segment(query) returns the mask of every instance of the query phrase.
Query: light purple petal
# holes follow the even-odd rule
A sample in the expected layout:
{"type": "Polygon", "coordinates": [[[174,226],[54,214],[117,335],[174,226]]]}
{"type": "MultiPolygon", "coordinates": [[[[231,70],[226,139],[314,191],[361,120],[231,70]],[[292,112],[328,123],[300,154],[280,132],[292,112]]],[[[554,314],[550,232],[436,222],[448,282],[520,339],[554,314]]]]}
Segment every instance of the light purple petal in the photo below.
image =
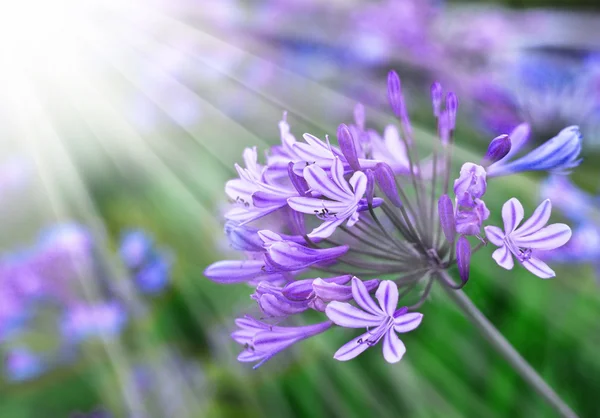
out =
{"type": "Polygon", "coordinates": [[[338,283],[329,283],[317,277],[313,282],[312,286],[316,295],[321,299],[326,302],[333,301],[348,301],[352,299],[352,291],[351,286],[336,284],[338,283]]]}
{"type": "Polygon", "coordinates": [[[339,219],[335,219],[330,221],[323,222],[320,226],[316,228],[310,233],[307,235],[311,238],[327,238],[331,236],[335,232],[336,228],[344,222],[346,218],[340,217],[339,219]]]}
{"type": "Polygon", "coordinates": [[[353,297],[356,302],[361,308],[370,313],[377,316],[383,316],[384,312],[379,308],[370,295],[368,290],[362,281],[355,277],[352,280],[352,291],[353,297]]]}
{"type": "Polygon", "coordinates": [[[396,310],[398,302],[398,290],[397,285],[393,282],[389,280],[385,280],[380,283],[379,287],[376,292],[376,297],[382,310],[386,312],[389,316],[393,316],[396,310]]]}
{"type": "Polygon", "coordinates": [[[334,355],[334,359],[341,361],[346,361],[350,360],[354,358],[366,350],[370,346],[364,341],[371,335],[367,332],[357,337],[345,344],[339,349],[338,349],[334,355]]]}
{"type": "Polygon", "coordinates": [[[383,355],[385,359],[388,363],[396,363],[400,361],[406,351],[405,345],[403,343],[394,331],[391,329],[384,335],[383,346],[383,355]]]}
{"type": "Polygon", "coordinates": [[[530,234],[539,230],[546,225],[550,217],[551,213],[552,206],[550,200],[546,199],[538,206],[530,218],[523,223],[518,229],[513,236],[524,236],[530,234]]]}
{"type": "Polygon", "coordinates": [[[523,205],[516,198],[512,198],[503,205],[502,210],[502,218],[503,216],[505,234],[508,235],[512,233],[523,219],[524,215],[523,205]]]}
{"type": "Polygon", "coordinates": [[[522,265],[528,270],[535,275],[543,279],[555,277],[555,272],[544,262],[532,256],[529,260],[522,262],[522,265]]]}
{"type": "Polygon", "coordinates": [[[562,246],[568,242],[572,234],[570,227],[565,224],[552,224],[543,228],[538,231],[526,236],[515,237],[513,240],[519,247],[529,248],[543,250],[551,250],[562,246]]]}
{"type": "Polygon", "coordinates": [[[325,313],[331,321],[340,326],[348,328],[362,328],[378,326],[380,325],[382,320],[381,317],[365,312],[347,303],[343,302],[333,301],[327,305],[325,313]]]}
{"type": "Polygon", "coordinates": [[[304,167],[303,175],[311,189],[325,196],[330,199],[337,201],[353,201],[353,195],[346,192],[337,185],[327,174],[323,169],[315,164],[304,167]]]}
{"type": "Polygon", "coordinates": [[[337,185],[339,189],[343,191],[346,195],[351,196],[353,193],[344,177],[344,167],[342,162],[339,157],[335,157],[333,164],[330,171],[333,182],[337,185]]]}
{"type": "Polygon", "coordinates": [[[484,229],[486,234],[486,238],[493,244],[497,246],[503,246],[504,244],[504,233],[500,228],[493,226],[486,226],[484,229]]]}
{"type": "Polygon", "coordinates": [[[510,271],[514,266],[514,261],[511,253],[506,245],[504,245],[499,248],[493,252],[492,256],[495,261],[502,267],[510,271]]]}
{"type": "Polygon", "coordinates": [[[355,172],[349,181],[351,186],[354,191],[354,197],[355,201],[360,200],[364,195],[366,191],[367,187],[367,178],[365,174],[361,172],[355,172]]]}
{"type": "Polygon", "coordinates": [[[405,333],[413,330],[417,328],[420,324],[423,318],[423,314],[416,312],[410,312],[412,313],[407,313],[396,318],[394,318],[394,330],[399,333],[405,333]]]}
{"type": "Polygon", "coordinates": [[[211,280],[223,284],[236,283],[250,280],[264,274],[264,262],[260,260],[222,260],[212,264],[204,271],[204,275],[211,280]]]}
{"type": "Polygon", "coordinates": [[[321,213],[326,209],[331,212],[337,213],[345,210],[349,207],[347,202],[342,202],[326,200],[318,198],[304,197],[293,197],[286,200],[291,208],[299,212],[315,215],[321,213]]]}

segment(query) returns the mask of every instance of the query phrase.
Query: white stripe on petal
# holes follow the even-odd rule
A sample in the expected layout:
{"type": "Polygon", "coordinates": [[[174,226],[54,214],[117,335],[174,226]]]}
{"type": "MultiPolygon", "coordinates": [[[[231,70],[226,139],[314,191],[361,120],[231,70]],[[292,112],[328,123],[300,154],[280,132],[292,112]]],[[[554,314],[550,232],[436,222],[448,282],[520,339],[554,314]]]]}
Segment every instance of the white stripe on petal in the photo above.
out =
{"type": "Polygon", "coordinates": [[[394,331],[391,329],[384,335],[383,346],[383,353],[385,360],[389,363],[396,363],[400,361],[406,351],[405,345],[403,343],[394,331]]]}
{"type": "Polygon", "coordinates": [[[565,224],[553,224],[543,228],[538,231],[526,236],[520,236],[513,239],[514,243],[520,247],[537,249],[542,250],[551,250],[560,247],[568,242],[572,234],[570,227],[565,224]]]}
{"type": "Polygon", "coordinates": [[[517,198],[512,198],[503,205],[502,210],[502,218],[503,216],[505,234],[508,235],[512,233],[523,219],[524,215],[524,210],[522,205],[517,198]]]}
{"type": "Polygon", "coordinates": [[[541,278],[544,279],[555,277],[555,272],[544,262],[539,259],[533,257],[528,260],[521,263],[523,266],[532,273],[541,278]]]}
{"type": "Polygon", "coordinates": [[[514,266],[514,261],[511,253],[506,245],[504,245],[499,248],[493,252],[492,256],[495,261],[502,267],[510,271],[514,266]]]}
{"type": "Polygon", "coordinates": [[[376,297],[382,310],[392,317],[396,310],[398,302],[399,295],[397,285],[393,282],[389,280],[383,280],[379,286],[376,292],[376,297]]]}
{"type": "Polygon", "coordinates": [[[327,305],[325,313],[331,321],[340,326],[348,328],[361,328],[372,327],[380,325],[382,321],[381,317],[376,316],[361,310],[348,303],[343,302],[333,301],[327,305]]]}

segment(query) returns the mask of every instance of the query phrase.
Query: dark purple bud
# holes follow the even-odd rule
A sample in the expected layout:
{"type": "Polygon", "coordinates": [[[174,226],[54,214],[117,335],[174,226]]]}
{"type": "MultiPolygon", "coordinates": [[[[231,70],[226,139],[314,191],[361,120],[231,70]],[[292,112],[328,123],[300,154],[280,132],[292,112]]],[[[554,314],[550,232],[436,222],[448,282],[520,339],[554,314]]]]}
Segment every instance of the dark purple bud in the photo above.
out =
{"type": "Polygon", "coordinates": [[[290,162],[288,165],[288,174],[290,178],[291,182],[294,187],[298,192],[300,196],[306,196],[309,189],[309,187],[306,181],[303,177],[299,175],[294,172],[294,163],[290,162]]]}
{"type": "Polygon", "coordinates": [[[469,278],[471,251],[470,244],[468,240],[465,236],[460,236],[456,244],[456,256],[459,275],[463,284],[467,282],[469,278]]]}
{"type": "Polygon", "coordinates": [[[436,82],[432,84],[431,89],[431,97],[434,115],[436,118],[440,116],[442,97],[442,87],[440,83],[436,82]]]}
{"type": "Polygon", "coordinates": [[[486,166],[490,165],[502,159],[510,152],[511,148],[511,140],[508,135],[504,134],[497,137],[493,139],[490,143],[486,154],[483,160],[482,164],[486,166]]]}
{"type": "Polygon", "coordinates": [[[373,173],[371,169],[367,169],[365,172],[367,179],[366,198],[369,205],[373,205],[374,191],[374,177],[373,173]]]}
{"type": "Polygon", "coordinates": [[[351,168],[355,171],[359,171],[361,168],[358,159],[358,155],[355,141],[349,129],[345,124],[340,124],[337,130],[337,136],[339,145],[342,152],[347,161],[351,168]]]}
{"type": "Polygon", "coordinates": [[[458,105],[458,101],[457,97],[454,92],[449,92],[446,98],[446,104],[448,112],[448,121],[450,130],[454,130],[455,128],[456,117],[458,105]]]}
{"type": "Polygon", "coordinates": [[[447,194],[443,194],[439,199],[438,204],[438,212],[442,229],[443,232],[448,242],[452,244],[455,241],[456,229],[454,213],[453,205],[451,200],[447,194]]]}
{"type": "Polygon", "coordinates": [[[398,207],[403,207],[402,203],[399,197],[394,174],[391,168],[388,164],[382,163],[377,163],[374,169],[374,177],[379,187],[382,191],[393,204],[398,207]]]}
{"type": "Polygon", "coordinates": [[[361,103],[357,103],[354,109],[354,117],[355,123],[359,130],[364,131],[365,127],[365,111],[364,107],[361,103]]]}
{"type": "Polygon", "coordinates": [[[397,73],[393,70],[388,73],[388,98],[390,105],[396,116],[401,117],[403,113],[403,98],[401,88],[401,82],[399,77],[397,73]]]}

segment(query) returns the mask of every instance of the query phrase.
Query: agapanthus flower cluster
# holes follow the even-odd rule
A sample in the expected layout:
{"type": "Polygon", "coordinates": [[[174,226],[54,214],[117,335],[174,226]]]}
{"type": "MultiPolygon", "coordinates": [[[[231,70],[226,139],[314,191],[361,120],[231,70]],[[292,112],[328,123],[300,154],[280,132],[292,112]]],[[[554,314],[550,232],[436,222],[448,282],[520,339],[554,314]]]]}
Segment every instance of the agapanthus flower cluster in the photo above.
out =
{"type": "MultiPolygon", "coordinates": [[[[99,256],[99,244],[86,227],[72,223],[55,225],[41,232],[35,246],[4,255],[0,261],[0,350],[4,351],[5,373],[8,380],[15,381],[27,380],[73,360],[73,355],[82,342],[89,340],[118,337],[127,325],[129,318],[127,303],[117,289],[115,277],[109,276],[99,256]],[[54,348],[41,350],[28,346],[28,334],[45,330],[56,339],[54,348]]],[[[142,230],[124,233],[119,254],[122,261],[130,270],[131,278],[143,293],[158,293],[168,281],[170,261],[166,254],[155,249],[150,238],[142,230]]]]}
{"type": "Polygon", "coordinates": [[[452,150],[456,142],[455,123],[459,99],[451,92],[444,94],[440,83],[434,83],[431,89],[433,113],[437,121],[439,137],[424,160],[419,157],[427,145],[414,135],[398,74],[389,72],[387,97],[399,124],[386,126],[382,134],[367,126],[364,106],[356,105],[354,123],[338,125],[336,145],[327,135],[324,139],[307,133],[300,140],[294,136],[285,116],[279,124],[281,144],[267,150],[264,162],[259,159],[256,147],[244,150],[244,166],[235,165],[239,176],[226,183],[225,190],[232,203],[226,214],[225,231],[232,247],[244,254],[244,259],[218,261],[207,268],[204,274],[212,281],[225,284],[245,282],[254,288],[252,296],[261,313],[237,318],[233,339],[244,347],[238,359],[243,362],[257,362],[257,367],[284,349],[335,327],[363,329],[360,333],[349,333],[352,339],[334,354],[335,359],[347,361],[382,341],[384,359],[393,364],[401,359],[406,349],[399,335],[414,330],[422,323],[423,315],[417,311],[427,299],[434,283],[457,290],[468,282],[471,255],[488,241],[499,247],[492,256],[501,267],[511,270],[515,260],[538,277],[551,277],[555,273],[537,257],[538,251],[561,247],[568,241],[571,234],[569,227],[562,224],[548,224],[551,206],[547,200],[524,222],[524,209],[516,198],[511,199],[501,208],[488,208],[484,201],[491,178],[533,170],[548,170],[565,173],[578,164],[581,138],[576,127],[567,128],[543,145],[515,159],[514,154],[523,149],[527,132],[525,126],[492,140],[485,156],[479,161],[465,162],[454,180],[452,150]],[[312,325],[294,326],[291,318],[312,310],[323,320],[312,325]],[[484,225],[491,212],[502,212],[503,228],[484,225]],[[446,271],[454,266],[458,266],[459,280],[455,281],[446,271]]]}

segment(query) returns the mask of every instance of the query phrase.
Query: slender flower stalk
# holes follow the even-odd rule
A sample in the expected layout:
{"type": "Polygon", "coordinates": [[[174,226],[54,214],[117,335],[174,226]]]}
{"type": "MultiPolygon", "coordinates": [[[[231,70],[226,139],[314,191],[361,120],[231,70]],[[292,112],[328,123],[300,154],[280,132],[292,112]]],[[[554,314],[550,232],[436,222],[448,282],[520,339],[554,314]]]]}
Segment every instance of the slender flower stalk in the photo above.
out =
{"type": "MultiPolygon", "coordinates": [[[[262,320],[246,317],[237,320],[238,329],[232,337],[245,347],[238,360],[257,362],[257,367],[291,345],[335,327],[367,329],[341,347],[333,357],[346,362],[382,341],[384,359],[390,363],[398,363],[408,349],[397,334],[415,330],[422,323],[423,315],[414,311],[427,302],[433,286],[443,286],[470,317],[475,315],[460,291],[470,280],[470,263],[478,249],[489,241],[501,247],[492,258],[507,269],[513,255],[533,274],[542,278],[552,277],[555,272],[533,255],[534,251],[559,247],[569,240],[571,232],[568,226],[560,224],[545,226],[550,216],[550,202],[543,202],[530,219],[521,225],[523,208],[516,199],[509,200],[502,209],[505,231],[484,224],[496,207],[488,208],[484,200],[492,178],[529,170],[544,170],[565,173],[579,164],[580,136],[576,127],[567,128],[545,144],[514,161],[511,156],[521,149],[528,133],[527,125],[494,139],[479,163],[464,161],[456,179],[452,169],[452,150],[454,146],[458,99],[453,92],[445,94],[439,82],[433,85],[431,91],[433,113],[438,123],[439,140],[433,144],[431,164],[420,161],[399,75],[392,71],[388,77],[388,99],[399,124],[385,127],[383,136],[367,126],[364,106],[355,107],[354,124],[340,124],[337,131],[338,146],[308,134],[303,134],[304,142],[296,141],[285,118],[279,124],[282,144],[267,151],[265,166],[258,163],[256,148],[244,151],[245,170],[237,166],[239,178],[228,181],[226,188],[233,205],[226,214],[226,232],[232,247],[243,252],[246,259],[217,261],[206,269],[205,274],[211,280],[224,284],[246,282],[256,289],[252,296],[262,313],[262,320]],[[291,318],[309,310],[324,316],[325,322],[298,327],[284,324],[291,318]],[[459,278],[454,279],[447,273],[456,264],[459,278]],[[391,280],[378,280],[384,275],[391,280]]],[[[503,355],[514,357],[514,349],[503,347],[503,355]]],[[[541,385],[527,374],[526,380],[538,389],[541,385]]]]}

